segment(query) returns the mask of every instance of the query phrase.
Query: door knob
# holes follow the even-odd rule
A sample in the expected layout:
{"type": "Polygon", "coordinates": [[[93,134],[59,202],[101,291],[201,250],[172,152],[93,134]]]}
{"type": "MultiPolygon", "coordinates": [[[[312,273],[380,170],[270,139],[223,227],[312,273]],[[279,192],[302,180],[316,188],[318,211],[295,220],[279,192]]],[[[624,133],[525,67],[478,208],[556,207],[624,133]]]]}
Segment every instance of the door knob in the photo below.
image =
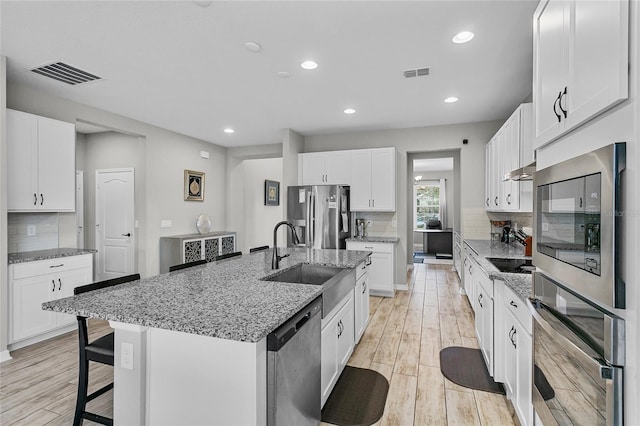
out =
{"type": "Polygon", "coordinates": [[[131,236],[131,233],[124,233],[120,235],[124,236],[129,237],[131,236]]]}

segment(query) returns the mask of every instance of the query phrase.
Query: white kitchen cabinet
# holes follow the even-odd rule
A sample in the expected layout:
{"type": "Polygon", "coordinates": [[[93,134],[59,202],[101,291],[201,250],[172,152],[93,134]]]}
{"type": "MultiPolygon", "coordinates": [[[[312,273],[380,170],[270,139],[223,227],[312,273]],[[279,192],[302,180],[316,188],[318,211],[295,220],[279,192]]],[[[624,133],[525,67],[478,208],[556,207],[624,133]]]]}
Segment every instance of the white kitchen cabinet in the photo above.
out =
{"type": "Polygon", "coordinates": [[[476,307],[475,317],[476,333],[481,350],[490,375],[493,376],[494,372],[494,311],[493,288],[493,281],[486,276],[480,267],[475,267],[474,272],[475,292],[474,296],[476,307]]]}
{"type": "Polygon", "coordinates": [[[462,244],[462,240],[460,234],[456,231],[454,231],[454,267],[459,278],[462,283],[463,274],[462,276],[463,270],[463,261],[462,244]]]}
{"type": "Polygon", "coordinates": [[[532,319],[525,303],[521,300],[502,282],[497,282],[496,311],[496,350],[495,363],[496,369],[494,377],[496,381],[503,382],[507,393],[507,397],[511,400],[517,415],[522,425],[533,425],[533,407],[531,401],[531,395],[533,371],[532,358],[532,337],[531,333],[532,319]]]}
{"type": "Polygon", "coordinates": [[[351,170],[350,165],[350,160],[351,151],[346,150],[344,151],[333,151],[314,153],[305,153],[299,154],[299,164],[301,164],[302,170],[301,174],[302,178],[301,185],[322,185],[333,184],[350,185],[351,170]]]}
{"type": "Polygon", "coordinates": [[[532,212],[532,181],[503,181],[505,174],[530,164],[534,159],[534,152],[532,146],[531,128],[532,110],[531,104],[521,104],[508,119],[488,143],[485,153],[485,208],[489,211],[532,212]]]}
{"type": "Polygon", "coordinates": [[[342,300],[334,310],[327,315],[327,317],[322,319],[321,342],[321,405],[323,406],[328,398],[354,349],[354,292],[352,291],[342,300]]]}
{"type": "Polygon", "coordinates": [[[371,295],[379,296],[394,297],[395,257],[395,243],[353,241],[349,240],[346,245],[346,250],[371,251],[371,263],[368,267],[368,286],[371,295]]]}
{"type": "Polygon", "coordinates": [[[351,211],[396,211],[396,153],[395,148],[381,148],[377,149],[356,150],[351,153],[351,211]]]}
{"type": "Polygon", "coordinates": [[[51,119],[13,110],[7,109],[7,204],[9,212],[53,211],[60,212],[75,212],[75,128],[74,124],[51,119]]]}
{"type": "Polygon", "coordinates": [[[629,27],[628,21],[629,3],[625,0],[582,1],[576,0],[542,0],[534,14],[533,100],[534,104],[534,148],[541,147],[589,120],[628,97],[628,49],[629,27]]]}
{"type": "Polygon", "coordinates": [[[43,311],[41,306],[44,302],[72,296],[74,287],[91,283],[93,276],[92,267],[93,263],[91,254],[30,262],[9,265],[9,287],[10,313],[9,342],[13,344],[40,335],[45,335],[40,341],[53,335],[45,334],[55,330],[68,331],[68,327],[76,323],[73,315],[43,311]]]}
{"type": "Polygon", "coordinates": [[[355,316],[354,325],[354,336],[356,345],[359,342],[368,324],[370,308],[369,303],[369,297],[370,293],[368,281],[369,281],[368,267],[367,262],[364,262],[358,266],[356,276],[356,285],[354,291],[355,316]]]}

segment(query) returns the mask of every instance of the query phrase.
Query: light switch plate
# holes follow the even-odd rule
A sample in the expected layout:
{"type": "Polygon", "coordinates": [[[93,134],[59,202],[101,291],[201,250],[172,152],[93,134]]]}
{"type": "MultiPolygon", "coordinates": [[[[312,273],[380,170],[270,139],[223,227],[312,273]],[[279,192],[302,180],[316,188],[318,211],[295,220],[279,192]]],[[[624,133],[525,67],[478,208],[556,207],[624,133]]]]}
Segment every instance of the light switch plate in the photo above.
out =
{"type": "Polygon", "coordinates": [[[36,234],[36,225],[27,225],[27,236],[35,236],[36,234]]]}
{"type": "Polygon", "coordinates": [[[163,228],[168,228],[172,227],[172,220],[161,220],[160,227],[163,228]]]}

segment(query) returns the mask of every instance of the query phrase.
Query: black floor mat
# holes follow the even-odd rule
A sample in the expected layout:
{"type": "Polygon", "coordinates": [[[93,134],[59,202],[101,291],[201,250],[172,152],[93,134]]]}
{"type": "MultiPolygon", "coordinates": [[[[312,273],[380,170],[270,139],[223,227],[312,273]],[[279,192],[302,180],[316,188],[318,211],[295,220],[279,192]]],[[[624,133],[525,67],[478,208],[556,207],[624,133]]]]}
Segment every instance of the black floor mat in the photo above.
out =
{"type": "Polygon", "coordinates": [[[506,395],[503,385],[494,381],[487,369],[481,351],[477,349],[453,346],[445,348],[440,351],[440,366],[442,374],[451,381],[461,386],[473,389],[506,395]]]}
{"type": "Polygon", "coordinates": [[[322,421],[342,426],[370,425],[377,422],[381,418],[384,411],[389,384],[385,377],[373,370],[346,366],[322,410],[322,421]]]}
{"type": "Polygon", "coordinates": [[[549,383],[546,377],[540,368],[536,365],[534,365],[534,383],[536,387],[545,401],[546,401],[555,397],[555,393],[552,387],[549,383]]]}

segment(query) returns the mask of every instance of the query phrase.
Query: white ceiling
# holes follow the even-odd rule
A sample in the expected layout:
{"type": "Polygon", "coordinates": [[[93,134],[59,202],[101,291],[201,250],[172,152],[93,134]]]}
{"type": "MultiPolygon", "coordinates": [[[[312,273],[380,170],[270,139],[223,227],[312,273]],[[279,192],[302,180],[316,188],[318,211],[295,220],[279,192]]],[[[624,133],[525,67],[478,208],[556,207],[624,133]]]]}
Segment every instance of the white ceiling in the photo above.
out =
{"type": "Polygon", "coordinates": [[[388,129],[504,119],[531,93],[532,69],[532,14],[538,1],[358,1],[216,2],[204,8],[191,1],[68,1],[1,1],[1,53],[7,57],[8,81],[30,85],[65,98],[228,147],[281,142],[282,129],[289,128],[306,135],[356,130],[388,129]],[[30,68],[59,60],[103,77],[103,81],[71,86],[28,72],[30,68]],[[452,44],[451,37],[463,29],[475,32],[475,38],[467,44],[452,44]],[[404,79],[402,70],[431,67],[430,76],[404,79]],[[298,67],[304,59],[314,59],[320,66],[312,72],[298,67]],[[249,40],[261,44],[261,53],[251,53],[242,46],[249,40]],[[441,101],[451,95],[460,99],[457,103],[446,104],[441,101]],[[349,106],[358,110],[347,116],[342,111],[349,106]],[[236,129],[234,135],[222,133],[226,126],[236,129]],[[281,70],[291,74],[286,80],[276,74],[281,70]]]}
{"type": "Polygon", "coordinates": [[[413,161],[413,166],[414,174],[419,172],[438,171],[453,171],[453,158],[434,158],[432,159],[419,159],[413,161]]]}

